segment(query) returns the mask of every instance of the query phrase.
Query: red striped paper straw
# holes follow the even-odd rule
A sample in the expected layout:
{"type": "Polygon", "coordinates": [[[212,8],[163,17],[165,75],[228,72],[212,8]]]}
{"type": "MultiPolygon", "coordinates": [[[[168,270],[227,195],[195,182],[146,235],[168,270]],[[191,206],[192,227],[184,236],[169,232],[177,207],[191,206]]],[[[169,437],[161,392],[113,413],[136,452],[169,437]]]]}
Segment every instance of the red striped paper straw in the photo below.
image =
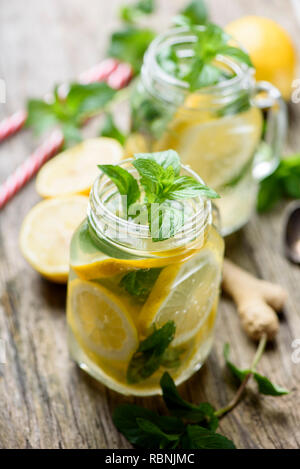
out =
{"type": "Polygon", "coordinates": [[[9,117],[4,119],[0,124],[0,142],[4,141],[4,140],[18,132],[24,125],[27,118],[27,112],[24,110],[20,110],[9,117]]]}
{"type": "Polygon", "coordinates": [[[56,129],[44,143],[35,150],[33,154],[26,159],[7,179],[0,187],[0,209],[29,181],[46,161],[57,153],[63,144],[64,138],[62,132],[56,129]]]}

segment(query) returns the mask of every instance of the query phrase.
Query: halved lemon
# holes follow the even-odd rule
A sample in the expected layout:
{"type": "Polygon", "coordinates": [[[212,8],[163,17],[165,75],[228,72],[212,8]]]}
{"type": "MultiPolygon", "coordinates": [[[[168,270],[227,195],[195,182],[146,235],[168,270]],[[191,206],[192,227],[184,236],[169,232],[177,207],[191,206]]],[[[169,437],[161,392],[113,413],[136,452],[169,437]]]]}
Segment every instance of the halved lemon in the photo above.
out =
{"type": "Polygon", "coordinates": [[[74,335],[85,351],[94,353],[98,356],[108,360],[128,361],[137,348],[138,344],[138,335],[134,324],[126,307],[118,297],[101,285],[76,279],[69,284],[69,289],[68,320],[73,331],[74,335]]]}
{"type": "Polygon", "coordinates": [[[88,200],[87,196],[73,195],[75,196],[61,197],[42,201],[32,208],[25,218],[22,225],[20,235],[20,247],[24,256],[34,269],[47,278],[60,283],[66,283],[68,278],[70,241],[74,231],[83,220],[86,215],[88,200]]]}
{"type": "Polygon", "coordinates": [[[113,139],[103,137],[101,138],[91,139],[87,140],[61,153],[49,161],[39,172],[36,181],[36,190],[40,196],[46,198],[66,195],[77,194],[88,195],[92,185],[98,173],[97,164],[116,164],[122,159],[124,152],[120,143],[113,139]]]}

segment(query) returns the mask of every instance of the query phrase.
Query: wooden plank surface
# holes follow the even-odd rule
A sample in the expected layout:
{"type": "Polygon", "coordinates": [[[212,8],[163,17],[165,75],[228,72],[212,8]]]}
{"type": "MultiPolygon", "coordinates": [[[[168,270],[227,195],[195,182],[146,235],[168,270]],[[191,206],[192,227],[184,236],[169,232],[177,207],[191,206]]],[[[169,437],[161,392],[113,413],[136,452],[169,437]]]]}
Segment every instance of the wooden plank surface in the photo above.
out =
{"type": "MultiPolygon", "coordinates": [[[[31,183],[0,212],[0,338],[6,343],[6,364],[0,366],[0,448],[126,448],[131,447],[115,429],[111,419],[112,410],[120,402],[138,402],[150,408],[164,409],[160,398],[142,399],[124,398],[98,384],[83,373],[69,360],[66,343],[65,302],[66,287],[54,285],[40,278],[24,261],[18,249],[18,234],[23,217],[38,200],[33,183],[31,183]]],[[[7,103],[0,105],[0,118],[18,109],[28,96],[40,96],[53,87],[54,83],[70,79],[104,57],[108,34],[117,28],[116,11],[125,0],[98,1],[62,0],[25,1],[11,0],[0,5],[0,78],[5,79],[7,88],[7,103]]],[[[279,283],[288,289],[289,296],[276,345],[269,348],[260,365],[260,371],[271,377],[276,382],[292,390],[291,394],[283,398],[259,397],[251,388],[238,408],[221,421],[220,432],[233,439],[239,448],[300,448],[300,365],[292,364],[292,340],[300,337],[300,269],[288,263],[283,254],[282,237],[285,203],[276,210],[268,215],[254,217],[245,229],[231,240],[228,250],[230,257],[259,276],[279,283]]],[[[183,395],[194,402],[210,400],[217,408],[225,405],[235,390],[224,369],[222,351],[224,342],[230,341],[232,345],[232,356],[240,365],[247,366],[254,352],[254,346],[241,331],[234,307],[229,299],[223,298],[220,305],[215,344],[212,354],[201,371],[180,388],[183,395]]],[[[289,30],[297,45],[299,41],[299,28],[289,2],[285,0],[234,0],[209,0],[213,19],[222,25],[243,14],[258,14],[274,18],[289,30]]],[[[0,147],[0,182],[19,164],[37,143],[26,130],[0,147]]],[[[159,0],[159,12],[149,23],[159,29],[167,27],[171,17],[186,1],[180,0],[159,0]]],[[[289,133],[288,151],[300,149],[300,135],[298,129],[300,122],[299,104],[291,108],[292,120],[289,133]]]]}

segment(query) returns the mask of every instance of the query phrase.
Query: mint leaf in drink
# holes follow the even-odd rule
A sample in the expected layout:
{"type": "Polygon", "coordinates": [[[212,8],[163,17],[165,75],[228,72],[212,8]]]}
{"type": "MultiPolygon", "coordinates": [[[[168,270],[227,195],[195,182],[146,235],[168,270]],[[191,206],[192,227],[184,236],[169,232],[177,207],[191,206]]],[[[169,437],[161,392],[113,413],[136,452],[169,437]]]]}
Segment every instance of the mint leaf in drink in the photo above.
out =
{"type": "Polygon", "coordinates": [[[175,348],[168,348],[164,353],[161,362],[161,366],[168,368],[175,369],[179,367],[181,363],[181,355],[185,353],[186,350],[182,347],[177,347],[175,348]]]}
{"type": "Polygon", "coordinates": [[[181,440],[182,444],[182,448],[187,449],[234,449],[236,448],[233,442],[225,437],[212,431],[197,425],[188,425],[186,429],[186,433],[181,440]]]}
{"type": "Polygon", "coordinates": [[[165,372],[160,381],[163,394],[163,398],[166,405],[171,414],[177,417],[181,417],[190,422],[198,423],[214,431],[218,428],[218,418],[214,415],[215,409],[208,403],[202,403],[198,405],[191,404],[183,399],[178,392],[174,382],[169,373],[165,372]]]}
{"type": "Polygon", "coordinates": [[[175,436],[182,434],[184,431],[184,425],[181,420],[174,417],[162,416],[148,409],[135,405],[124,404],[117,407],[113,414],[113,421],[118,430],[126,437],[128,441],[134,445],[135,447],[149,449],[154,448],[160,448],[162,444],[165,445],[167,441],[171,442],[171,446],[173,446],[176,440],[175,436]]]}
{"type": "Polygon", "coordinates": [[[132,204],[136,202],[140,197],[140,190],[137,182],[135,178],[127,171],[119,166],[115,165],[98,165],[98,168],[115,183],[121,195],[127,196],[127,209],[132,204]]]}
{"type": "Polygon", "coordinates": [[[227,367],[233,376],[240,382],[244,381],[247,375],[251,374],[251,370],[247,369],[243,370],[234,365],[229,359],[230,350],[230,346],[227,342],[224,346],[223,354],[224,356],[227,367]]]}
{"type": "Polygon", "coordinates": [[[154,12],[155,6],[155,0],[138,0],[137,2],[131,5],[128,5],[121,7],[120,14],[121,19],[126,22],[130,23],[134,23],[144,16],[144,15],[148,15],[154,12]]]}
{"type": "Polygon", "coordinates": [[[193,0],[177,15],[176,15],[173,21],[177,26],[184,26],[199,25],[204,24],[208,21],[209,17],[207,8],[206,4],[204,0],[193,0]]]}
{"type": "Polygon", "coordinates": [[[169,321],[159,329],[155,330],[151,335],[141,342],[137,350],[130,361],[127,371],[127,381],[131,384],[137,383],[146,379],[149,377],[160,367],[163,355],[166,350],[174,338],[176,327],[174,321],[169,321]]]}
{"type": "Polygon", "coordinates": [[[129,272],[128,274],[124,275],[119,285],[126,290],[130,295],[136,298],[139,302],[144,303],[148,297],[159,275],[163,268],[153,268],[151,269],[143,269],[135,271],[129,272]]]}
{"type": "Polygon", "coordinates": [[[280,396],[284,395],[289,394],[288,390],[277,385],[273,383],[267,378],[255,372],[253,376],[258,385],[258,390],[261,394],[275,396],[280,396]]]}
{"type": "Polygon", "coordinates": [[[108,56],[116,58],[124,62],[130,63],[136,73],[139,73],[142,65],[144,55],[148,47],[156,35],[152,30],[144,28],[145,29],[140,29],[134,26],[129,26],[112,34],[111,41],[107,52],[108,56]]]}
{"type": "Polygon", "coordinates": [[[251,107],[249,92],[247,91],[242,91],[239,95],[239,96],[229,103],[219,109],[216,113],[217,117],[222,117],[239,114],[240,113],[245,112],[250,109],[250,105],[251,107]]]}
{"type": "Polygon", "coordinates": [[[113,117],[111,113],[106,113],[104,122],[100,132],[100,136],[102,136],[112,138],[118,141],[122,146],[124,145],[126,140],[126,136],[120,130],[115,123],[113,117]]]}

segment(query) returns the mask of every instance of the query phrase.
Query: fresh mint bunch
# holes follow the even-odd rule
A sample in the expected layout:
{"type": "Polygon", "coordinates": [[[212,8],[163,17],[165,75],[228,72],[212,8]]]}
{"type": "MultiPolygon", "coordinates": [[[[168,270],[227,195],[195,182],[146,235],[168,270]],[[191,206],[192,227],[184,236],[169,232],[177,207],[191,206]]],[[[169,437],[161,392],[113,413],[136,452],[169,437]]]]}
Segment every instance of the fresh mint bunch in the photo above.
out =
{"type": "Polygon", "coordinates": [[[278,167],[275,172],[263,180],[260,184],[260,186],[257,203],[257,210],[260,212],[265,212],[269,210],[280,200],[285,197],[299,199],[300,197],[300,154],[296,154],[283,159],[282,159],[278,167]]]}
{"type": "Polygon", "coordinates": [[[132,163],[140,176],[139,183],[143,190],[145,200],[141,201],[141,192],[137,180],[127,171],[120,166],[108,165],[98,165],[99,169],[107,175],[116,185],[121,195],[127,195],[127,210],[139,200],[148,212],[148,221],[152,236],[153,241],[161,241],[173,237],[182,227],[184,223],[184,212],[182,204],[183,200],[197,197],[214,198],[219,197],[217,193],[205,185],[190,176],[180,175],[180,160],[178,154],[173,149],[168,151],[153,153],[144,153],[136,154],[133,163],[132,163]]]}
{"type": "Polygon", "coordinates": [[[196,91],[204,87],[213,86],[220,82],[233,77],[234,73],[227,70],[216,64],[216,60],[219,55],[232,58],[234,60],[247,65],[249,67],[254,67],[248,54],[243,50],[230,44],[231,37],[220,27],[212,23],[208,23],[201,29],[190,25],[191,32],[196,37],[196,41],[192,45],[193,56],[189,59],[183,59],[177,52],[176,45],[165,48],[159,53],[158,58],[160,65],[167,73],[171,73],[181,80],[185,81],[189,86],[190,91],[196,91]]]}
{"type": "MultiPolygon", "coordinates": [[[[234,443],[222,435],[216,433],[220,419],[235,408],[242,396],[250,377],[254,377],[258,385],[258,391],[262,394],[273,396],[281,396],[288,393],[288,391],[274,384],[267,378],[257,373],[256,368],[264,352],[266,344],[266,337],[263,337],[260,341],[252,363],[250,369],[240,369],[229,360],[230,347],[228,343],[224,345],[224,356],[227,367],[240,384],[235,396],[226,407],[217,410],[209,403],[192,404],[183,399],[180,395],[171,376],[165,371],[160,381],[163,399],[168,410],[171,415],[165,416],[136,405],[122,405],[116,408],[113,415],[113,421],[118,429],[135,447],[148,449],[152,448],[163,449],[235,449],[234,443]]],[[[153,348],[159,350],[164,349],[163,355],[165,355],[175,329],[168,323],[148,338],[150,343],[146,350],[153,348]],[[158,331],[163,331],[160,335],[158,331]]],[[[142,361],[137,368],[142,371],[143,362],[142,361]]],[[[145,360],[146,366],[150,366],[145,360]]]]}
{"type": "Polygon", "coordinates": [[[82,140],[80,132],[80,127],[86,119],[102,110],[113,98],[116,92],[105,83],[96,83],[84,85],[82,84],[74,83],[70,85],[67,95],[63,99],[58,92],[58,87],[55,87],[52,102],[45,102],[44,100],[34,99],[29,100],[27,106],[28,115],[26,125],[32,127],[35,133],[39,135],[50,128],[57,125],[61,126],[65,137],[65,145],[69,146],[82,140]]]}
{"type": "Polygon", "coordinates": [[[162,416],[157,413],[136,405],[122,405],[116,408],[113,415],[113,419],[114,423],[120,432],[135,446],[139,448],[176,449],[234,449],[235,446],[231,440],[215,432],[219,421],[213,414],[214,410],[209,404],[201,404],[197,406],[190,404],[182,399],[177,390],[174,381],[166,371],[161,379],[160,384],[166,406],[172,415],[170,416],[162,416]]]}

